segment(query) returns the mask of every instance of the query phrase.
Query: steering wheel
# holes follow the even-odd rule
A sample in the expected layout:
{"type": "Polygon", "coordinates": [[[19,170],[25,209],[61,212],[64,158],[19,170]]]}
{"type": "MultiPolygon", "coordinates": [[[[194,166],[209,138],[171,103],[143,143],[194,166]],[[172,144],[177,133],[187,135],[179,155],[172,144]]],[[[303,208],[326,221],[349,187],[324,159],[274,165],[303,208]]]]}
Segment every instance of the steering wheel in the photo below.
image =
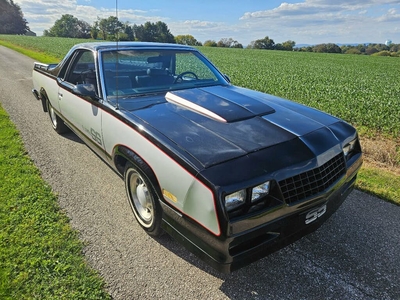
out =
{"type": "Polygon", "coordinates": [[[174,79],[174,83],[177,83],[182,81],[184,76],[189,74],[193,76],[196,80],[198,80],[198,76],[193,72],[189,71],[184,71],[186,72],[183,72],[178,75],[177,76],[175,80],[174,79]]]}
{"type": "Polygon", "coordinates": [[[90,75],[94,74],[94,70],[90,69],[89,69],[82,71],[80,74],[80,78],[82,83],[85,83],[86,78],[90,75]]]}

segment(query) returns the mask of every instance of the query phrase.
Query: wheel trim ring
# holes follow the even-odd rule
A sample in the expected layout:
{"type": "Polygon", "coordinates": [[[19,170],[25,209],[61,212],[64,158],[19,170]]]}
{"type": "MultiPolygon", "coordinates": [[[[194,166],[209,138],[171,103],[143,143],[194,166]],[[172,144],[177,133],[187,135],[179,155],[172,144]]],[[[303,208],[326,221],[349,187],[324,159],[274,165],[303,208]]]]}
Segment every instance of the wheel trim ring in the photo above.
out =
{"type": "Polygon", "coordinates": [[[49,113],[52,124],[55,129],[57,126],[57,116],[52,106],[50,104],[49,107],[49,113]]]}
{"type": "Polygon", "coordinates": [[[138,220],[144,227],[148,228],[152,226],[154,218],[154,212],[153,205],[150,192],[147,187],[145,182],[139,173],[133,170],[132,169],[128,175],[129,199],[130,203],[136,216],[138,220]]]}

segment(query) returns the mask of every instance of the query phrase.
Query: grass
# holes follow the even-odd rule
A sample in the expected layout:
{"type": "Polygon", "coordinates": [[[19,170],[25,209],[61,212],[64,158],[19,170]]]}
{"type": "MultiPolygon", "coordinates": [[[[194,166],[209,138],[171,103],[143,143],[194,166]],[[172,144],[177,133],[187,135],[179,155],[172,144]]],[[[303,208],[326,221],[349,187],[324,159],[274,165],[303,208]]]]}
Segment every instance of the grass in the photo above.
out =
{"type": "MultiPolygon", "coordinates": [[[[397,78],[400,62],[397,58],[323,54],[212,48],[202,47],[202,51],[224,72],[230,76],[234,84],[266,92],[297,101],[331,113],[356,125],[359,130],[364,148],[368,155],[367,159],[383,164],[383,168],[369,163],[363,165],[358,177],[357,188],[400,205],[400,179],[399,174],[400,156],[399,129],[400,83],[397,78]]],[[[69,227],[67,218],[58,208],[56,199],[25,152],[17,131],[2,108],[0,106],[0,175],[2,179],[0,183],[0,299],[110,299],[104,291],[104,283],[85,263],[82,253],[82,244],[73,230],[69,227]]],[[[53,63],[62,59],[71,46],[82,41],[74,39],[10,36],[0,35],[0,44],[9,47],[44,63],[53,63]]]]}
{"type": "Polygon", "coordinates": [[[361,190],[387,200],[395,204],[400,205],[400,176],[395,173],[387,171],[374,167],[367,163],[362,168],[358,175],[356,185],[357,189],[361,190]]]}
{"type": "Polygon", "coordinates": [[[111,299],[104,289],[104,283],[97,273],[88,267],[82,254],[83,245],[79,240],[76,232],[71,229],[68,218],[60,210],[57,204],[57,200],[50,188],[41,178],[39,172],[26,154],[18,132],[1,106],[0,107],[0,250],[0,299],[111,299]]]}

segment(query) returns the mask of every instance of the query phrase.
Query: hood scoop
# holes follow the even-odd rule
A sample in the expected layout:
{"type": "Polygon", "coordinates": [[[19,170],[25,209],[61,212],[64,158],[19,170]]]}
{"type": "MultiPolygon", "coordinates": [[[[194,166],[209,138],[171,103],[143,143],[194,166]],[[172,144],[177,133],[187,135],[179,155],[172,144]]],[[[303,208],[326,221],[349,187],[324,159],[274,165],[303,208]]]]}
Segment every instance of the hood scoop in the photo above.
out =
{"type": "Polygon", "coordinates": [[[222,117],[206,108],[203,107],[199,105],[170,92],[168,92],[165,96],[166,100],[170,103],[172,103],[190,110],[200,114],[205,115],[205,116],[220,122],[226,123],[227,121],[222,117]]]}
{"type": "Polygon", "coordinates": [[[213,120],[224,123],[229,123],[249,119],[258,116],[262,116],[268,114],[273,113],[274,109],[259,99],[248,96],[238,92],[239,91],[226,87],[216,86],[214,87],[198,88],[169,92],[164,96],[168,102],[179,106],[205,116],[213,120]]]}

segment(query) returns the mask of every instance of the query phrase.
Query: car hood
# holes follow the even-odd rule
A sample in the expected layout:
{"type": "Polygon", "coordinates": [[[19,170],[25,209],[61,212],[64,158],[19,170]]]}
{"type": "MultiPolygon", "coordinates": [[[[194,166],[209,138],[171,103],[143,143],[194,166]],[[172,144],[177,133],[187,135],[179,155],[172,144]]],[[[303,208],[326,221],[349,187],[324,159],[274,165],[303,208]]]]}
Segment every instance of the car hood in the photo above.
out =
{"type": "Polygon", "coordinates": [[[338,144],[344,131],[336,128],[342,127],[333,124],[342,123],[339,119],[311,108],[286,100],[266,94],[233,86],[214,86],[208,87],[174,91],[153,99],[154,105],[141,107],[134,104],[134,100],[121,102],[121,106],[137,117],[141,119],[170,140],[183,151],[199,162],[204,168],[247,155],[254,152],[290,141],[299,139],[309,150],[310,156],[318,155],[338,144]]]}

